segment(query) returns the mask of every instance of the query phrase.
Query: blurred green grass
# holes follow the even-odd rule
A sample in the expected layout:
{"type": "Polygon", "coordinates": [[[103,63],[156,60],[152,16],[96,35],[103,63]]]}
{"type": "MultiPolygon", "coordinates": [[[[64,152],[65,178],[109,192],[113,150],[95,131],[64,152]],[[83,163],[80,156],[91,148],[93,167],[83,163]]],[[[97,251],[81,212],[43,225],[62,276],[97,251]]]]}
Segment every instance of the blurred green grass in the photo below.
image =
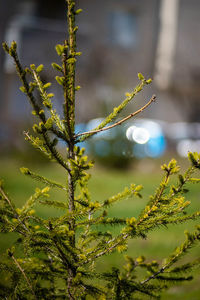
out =
{"type": "MultiPolygon", "coordinates": [[[[133,168],[126,170],[119,170],[107,169],[97,166],[91,171],[92,175],[89,185],[93,201],[101,201],[123,190],[125,186],[129,186],[132,183],[141,184],[144,186],[142,199],[133,198],[119,203],[112,207],[109,213],[111,216],[126,217],[137,216],[148,200],[149,195],[153,193],[160,181],[162,176],[162,172],[159,167],[160,161],[144,160],[133,168]]],[[[184,240],[184,230],[194,231],[196,222],[191,221],[182,225],[172,226],[154,231],[149,234],[147,240],[136,239],[129,242],[129,250],[125,253],[133,257],[144,255],[148,260],[155,259],[160,262],[166,256],[178,245],[184,240]]],[[[34,191],[35,187],[43,186],[38,182],[34,181],[20,173],[19,168],[25,166],[20,160],[4,158],[6,159],[0,159],[0,178],[4,180],[6,189],[9,193],[9,195],[15,202],[16,206],[20,207],[34,191]]],[[[200,298],[199,278],[197,274],[193,281],[171,289],[162,296],[164,300],[168,299],[199,300],[200,298]]],[[[35,172],[61,183],[65,183],[65,172],[58,166],[52,163],[49,164],[32,162],[25,165],[35,172]]],[[[122,266],[124,262],[121,254],[115,253],[100,259],[97,263],[99,270],[106,270],[115,265],[122,266]]],[[[192,202],[189,211],[199,210],[200,190],[198,185],[189,185],[190,191],[186,197],[192,202]]],[[[59,215],[61,211],[40,206],[37,206],[36,211],[38,215],[45,217],[59,215]]],[[[13,233],[8,235],[1,235],[0,249],[0,253],[4,252],[7,247],[12,244],[14,237],[13,233]]],[[[66,196],[64,192],[52,190],[51,197],[58,200],[64,200],[66,196]]],[[[189,259],[196,259],[199,255],[199,248],[195,247],[189,255],[189,259]]],[[[183,169],[187,167],[184,159],[181,163],[183,169]]],[[[118,228],[114,228],[113,231],[117,232],[118,228]]],[[[162,159],[163,162],[167,162],[167,159],[162,159]]],[[[187,261],[188,257],[183,259],[187,261]]]]}

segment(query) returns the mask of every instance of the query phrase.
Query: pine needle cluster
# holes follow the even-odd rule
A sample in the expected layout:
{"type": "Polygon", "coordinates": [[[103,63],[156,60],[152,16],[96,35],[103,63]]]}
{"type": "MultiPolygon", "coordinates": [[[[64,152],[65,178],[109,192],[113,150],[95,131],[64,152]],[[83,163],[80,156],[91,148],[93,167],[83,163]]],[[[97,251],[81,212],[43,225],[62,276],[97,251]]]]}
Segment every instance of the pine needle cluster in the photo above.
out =
{"type": "Polygon", "coordinates": [[[66,0],[68,25],[68,37],[63,44],[56,45],[56,50],[61,60],[61,65],[52,62],[52,66],[58,74],[55,78],[58,84],[62,87],[64,96],[63,107],[63,117],[59,117],[52,100],[54,95],[48,92],[51,83],[43,83],[41,75],[43,65],[23,68],[18,56],[16,42],[12,42],[10,46],[4,43],[3,48],[12,58],[15,64],[18,75],[22,83],[21,91],[26,94],[33,109],[33,113],[36,117],[36,122],[33,126],[34,133],[25,132],[25,138],[37,149],[53,161],[60,165],[66,171],[66,185],[56,182],[35,173],[27,168],[20,168],[23,174],[43,184],[44,188],[37,188],[33,194],[22,207],[18,208],[5,190],[2,181],[0,185],[0,233],[14,232],[17,238],[0,260],[0,270],[1,274],[0,293],[0,299],[130,299],[159,298],[163,290],[178,283],[190,280],[193,268],[199,266],[200,259],[181,264],[180,260],[200,239],[200,226],[192,233],[186,232],[186,240],[160,264],[156,261],[149,262],[142,256],[135,258],[126,256],[123,270],[116,267],[108,272],[98,272],[95,267],[95,263],[99,258],[117,251],[122,252],[126,251],[129,239],[142,238],[147,238],[150,231],[157,228],[171,224],[177,224],[196,219],[200,216],[200,211],[189,214],[185,211],[190,204],[186,199],[187,190],[186,186],[188,182],[199,183],[200,179],[195,177],[195,172],[200,170],[200,153],[189,153],[190,166],[184,174],[180,174],[180,169],[175,160],[163,165],[163,177],[158,188],[150,198],[148,203],[137,217],[126,218],[108,217],[108,210],[117,202],[132,197],[141,197],[142,186],[133,184],[116,195],[99,202],[91,198],[88,186],[90,177],[88,170],[94,165],[84,153],[84,149],[76,145],[80,142],[87,139],[101,131],[111,129],[140,113],[156,99],[153,95],[147,104],[125,118],[116,121],[120,113],[135,96],[147,85],[151,83],[151,79],[146,80],[142,74],[138,74],[139,84],[132,92],[126,94],[125,100],[96,128],[89,132],[75,133],[75,95],[80,87],[75,85],[76,63],[78,57],[81,53],[76,51],[76,35],[78,28],[75,23],[75,18],[82,10],[75,7],[75,0],[66,0]],[[34,207],[38,203],[50,207],[58,208],[62,210],[61,216],[44,219],[36,214],[34,207]],[[49,197],[49,192],[52,188],[62,190],[66,197],[66,203],[49,197]],[[107,225],[117,226],[121,225],[117,235],[106,230],[107,225]],[[65,153],[61,152],[59,146],[59,140],[65,143],[65,153]],[[172,175],[177,176],[177,184],[171,184],[170,180],[172,175]],[[141,276],[140,269],[146,274],[141,276]],[[36,98],[39,93],[41,101],[36,98]],[[104,225],[105,230],[100,230],[104,225]]]}

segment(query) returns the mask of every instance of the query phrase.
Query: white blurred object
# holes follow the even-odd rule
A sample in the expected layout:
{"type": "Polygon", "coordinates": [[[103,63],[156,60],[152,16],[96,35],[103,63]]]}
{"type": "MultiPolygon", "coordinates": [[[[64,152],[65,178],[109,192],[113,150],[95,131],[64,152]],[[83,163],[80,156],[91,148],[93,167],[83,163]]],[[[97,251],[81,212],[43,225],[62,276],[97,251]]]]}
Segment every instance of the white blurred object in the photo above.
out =
{"type": "Polygon", "coordinates": [[[133,144],[133,155],[138,158],[149,157],[158,157],[162,155],[165,151],[166,149],[166,142],[165,138],[160,121],[157,121],[149,119],[137,119],[134,123],[134,125],[129,126],[126,131],[126,137],[130,142],[134,142],[137,144],[133,144]]]}
{"type": "Polygon", "coordinates": [[[156,138],[161,135],[162,135],[162,129],[160,125],[156,122],[151,120],[145,120],[141,119],[141,127],[147,129],[149,133],[151,138],[156,138]]]}
{"type": "Polygon", "coordinates": [[[184,140],[179,141],[176,148],[179,155],[183,157],[187,157],[188,152],[200,152],[200,140],[194,141],[195,140],[186,139],[184,140]]]}
{"type": "Polygon", "coordinates": [[[126,131],[126,136],[129,141],[134,141],[139,144],[143,144],[147,143],[150,137],[150,135],[149,130],[145,128],[142,125],[141,127],[135,126],[130,126],[126,131]]]}
{"type": "Polygon", "coordinates": [[[136,127],[137,128],[133,131],[132,136],[134,141],[139,144],[143,144],[147,143],[150,137],[149,131],[148,130],[144,128],[136,127]]]}
{"type": "Polygon", "coordinates": [[[129,141],[133,141],[133,131],[138,127],[134,126],[130,126],[126,131],[126,136],[129,141]]]}

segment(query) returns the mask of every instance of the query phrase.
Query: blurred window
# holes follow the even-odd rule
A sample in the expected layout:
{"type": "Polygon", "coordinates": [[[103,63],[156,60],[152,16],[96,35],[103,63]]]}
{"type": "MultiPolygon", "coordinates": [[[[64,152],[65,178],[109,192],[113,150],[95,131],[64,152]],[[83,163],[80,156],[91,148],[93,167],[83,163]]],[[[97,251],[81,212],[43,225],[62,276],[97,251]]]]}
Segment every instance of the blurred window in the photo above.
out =
{"type": "Polygon", "coordinates": [[[136,16],[131,13],[132,12],[124,11],[117,10],[112,12],[111,12],[109,16],[110,24],[109,28],[111,29],[110,32],[110,40],[113,44],[127,48],[134,46],[137,44],[137,20],[136,16]]]}

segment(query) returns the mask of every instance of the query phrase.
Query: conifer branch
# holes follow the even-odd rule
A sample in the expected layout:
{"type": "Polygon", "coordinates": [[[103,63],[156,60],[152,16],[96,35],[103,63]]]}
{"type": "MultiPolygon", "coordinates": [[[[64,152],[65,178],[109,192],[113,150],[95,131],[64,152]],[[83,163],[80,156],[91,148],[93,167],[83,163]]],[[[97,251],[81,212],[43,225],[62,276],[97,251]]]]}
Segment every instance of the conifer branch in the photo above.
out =
{"type": "Polygon", "coordinates": [[[67,130],[71,139],[72,136],[70,121],[70,112],[69,114],[70,108],[70,101],[67,89],[68,89],[68,68],[67,64],[68,52],[68,43],[66,39],[64,43],[65,46],[64,51],[62,57],[63,66],[63,70],[64,80],[63,85],[64,101],[63,108],[66,122],[67,130]]]}
{"type": "Polygon", "coordinates": [[[24,174],[28,176],[29,176],[35,180],[40,181],[38,182],[43,182],[43,183],[48,185],[49,186],[61,189],[66,191],[67,190],[66,187],[61,184],[51,180],[43,176],[36,174],[28,169],[23,167],[24,168],[20,168],[20,171],[24,174]]]}
{"type": "MultiPolygon", "coordinates": [[[[44,113],[41,114],[41,106],[37,104],[37,100],[35,98],[33,94],[32,89],[29,84],[26,78],[26,70],[23,69],[18,57],[18,55],[16,51],[16,46],[17,48],[16,42],[12,42],[10,49],[9,48],[6,43],[3,43],[4,50],[9,53],[9,55],[13,58],[16,68],[17,73],[23,85],[24,89],[24,91],[30,101],[31,104],[37,115],[41,120],[44,123],[46,123],[46,118],[44,113]]],[[[68,142],[67,138],[66,137],[61,131],[56,129],[54,125],[51,129],[52,132],[58,137],[67,142],[68,142]]]]}
{"type": "Polygon", "coordinates": [[[30,288],[32,294],[36,300],[38,299],[35,294],[33,287],[34,286],[32,286],[30,281],[25,273],[25,272],[21,266],[20,265],[16,258],[14,256],[12,252],[12,251],[9,250],[8,253],[10,257],[11,257],[15,264],[22,274],[25,279],[27,283],[29,288],[30,288]]]}
{"type": "MultiPolygon", "coordinates": [[[[56,110],[52,108],[52,104],[50,99],[53,95],[54,94],[49,94],[46,92],[46,88],[44,84],[42,82],[39,75],[38,74],[37,70],[40,66],[36,69],[33,65],[32,70],[33,76],[35,80],[35,82],[42,98],[44,106],[45,106],[50,110],[51,116],[52,119],[45,120],[47,121],[45,123],[46,125],[49,120],[53,123],[49,126],[48,130],[51,131],[53,131],[55,134],[54,129],[55,129],[54,126],[53,121],[59,129],[58,134],[59,132],[59,136],[56,134],[59,137],[68,143],[69,142],[67,136],[66,131],[65,133],[63,123],[60,119],[60,118],[56,112],[56,110]]],[[[39,115],[41,115],[44,113],[41,111],[40,110],[39,115]]]]}
{"type": "Polygon", "coordinates": [[[37,137],[36,139],[31,136],[30,136],[28,132],[24,132],[25,137],[26,135],[27,140],[31,142],[33,145],[35,147],[50,158],[50,159],[54,159],[64,168],[69,172],[70,169],[64,160],[58,152],[55,147],[53,143],[51,142],[46,129],[43,125],[41,129],[42,130],[42,134],[45,144],[43,142],[42,146],[37,137]]]}
{"type": "MultiPolygon", "coordinates": [[[[22,226],[25,231],[26,232],[30,231],[29,230],[22,220],[21,221],[20,217],[11,201],[8,196],[0,184],[0,192],[5,200],[6,200],[8,204],[11,208],[14,214],[14,216],[19,222],[22,226]]],[[[24,231],[23,233],[22,231],[17,229],[19,232],[20,233],[23,235],[24,235],[24,231]]]]}
{"type": "MultiPolygon", "coordinates": [[[[130,235],[129,233],[124,233],[108,241],[107,241],[105,245],[106,249],[98,253],[93,256],[92,256],[83,262],[83,265],[89,263],[91,261],[95,260],[100,257],[108,253],[110,253],[119,245],[127,239],[130,235]],[[114,243],[114,244],[111,243],[115,242],[114,243]],[[111,244],[111,246],[108,245],[111,244]]],[[[102,248],[98,249],[99,248],[95,249],[95,250],[88,253],[87,254],[88,256],[95,253],[96,252],[97,252],[102,248]]]]}
{"type": "MultiPolygon", "coordinates": [[[[87,134],[85,133],[80,139],[80,141],[83,141],[94,134],[96,134],[96,131],[100,130],[98,129],[103,129],[107,125],[113,121],[117,116],[128,104],[143,88],[146,85],[150,83],[151,83],[152,80],[151,79],[145,80],[144,76],[140,73],[139,72],[138,77],[141,82],[134,90],[132,93],[126,93],[126,97],[124,101],[117,107],[114,108],[112,113],[107,116],[94,130],[91,131],[95,133],[87,134]]],[[[81,135],[83,135],[82,133],[81,135]]]]}
{"type": "Polygon", "coordinates": [[[192,234],[186,233],[187,237],[186,241],[179,247],[177,247],[175,251],[169,258],[166,264],[162,267],[155,273],[150,276],[146,279],[141,282],[142,285],[147,283],[148,282],[153,279],[156,279],[158,275],[165,272],[165,270],[172,266],[174,263],[178,261],[180,257],[186,254],[187,250],[193,246],[196,241],[200,241],[200,228],[198,228],[198,230],[192,234]]]}
{"type": "MultiPolygon", "coordinates": [[[[75,119],[75,77],[76,57],[75,59],[76,53],[76,32],[78,28],[75,25],[75,0],[66,0],[67,4],[68,37],[68,42],[69,43],[65,42],[64,47],[63,59],[64,81],[64,93],[65,99],[64,108],[65,116],[69,134],[70,140],[68,152],[68,159],[73,160],[75,156],[74,141],[75,119]]],[[[72,172],[70,170],[68,173],[68,194],[69,212],[72,213],[75,211],[75,196],[74,198],[75,190],[75,184],[72,172]]],[[[73,218],[71,218],[70,225],[70,229],[73,233],[75,229],[75,222],[73,218]]],[[[70,240],[71,246],[74,247],[75,245],[75,235],[71,235],[70,240]]],[[[70,275],[73,277],[73,274],[70,275]]]]}
{"type": "Polygon", "coordinates": [[[55,147],[52,144],[46,131],[44,130],[43,129],[43,133],[42,133],[47,146],[52,155],[59,164],[69,172],[70,170],[69,168],[62,157],[61,156],[57,151],[55,147]]]}
{"type": "MultiPolygon", "coordinates": [[[[52,239],[58,251],[60,259],[61,259],[65,267],[67,268],[68,272],[68,276],[67,283],[68,281],[67,288],[69,294],[69,298],[71,299],[74,299],[71,293],[71,288],[72,280],[75,276],[76,272],[76,268],[72,263],[67,257],[59,244],[59,242],[56,235],[53,233],[52,239]]],[[[49,222],[49,229],[52,233],[53,229],[51,222],[49,222]]]]}
{"type": "Polygon", "coordinates": [[[54,159],[51,152],[49,150],[44,141],[44,139],[40,139],[39,137],[33,137],[33,136],[29,134],[29,132],[24,131],[23,133],[25,136],[25,140],[29,141],[32,145],[35,148],[41,152],[48,157],[48,158],[53,160],[54,159]]]}
{"type": "Polygon", "coordinates": [[[89,135],[90,136],[100,132],[105,131],[109,129],[113,128],[120,125],[125,122],[131,118],[132,118],[144,111],[152,102],[155,102],[156,97],[154,94],[149,101],[149,102],[139,109],[133,113],[132,113],[126,117],[115,123],[106,127],[98,129],[85,132],[77,134],[76,135],[75,137],[77,138],[81,136],[89,135]]]}
{"type": "Polygon", "coordinates": [[[170,166],[171,166],[169,162],[168,169],[166,169],[166,174],[157,191],[154,197],[150,201],[145,208],[141,214],[138,221],[136,225],[138,226],[145,220],[146,222],[146,220],[154,210],[155,209],[157,209],[157,206],[166,188],[167,183],[168,183],[171,172],[170,166]]]}
{"type": "Polygon", "coordinates": [[[65,40],[64,44],[62,57],[63,65],[63,69],[64,79],[63,83],[64,91],[64,110],[68,131],[71,141],[72,141],[74,133],[75,125],[75,77],[76,57],[75,59],[76,53],[76,33],[78,28],[75,24],[75,0],[66,0],[67,6],[68,36],[68,40],[65,40]]]}

